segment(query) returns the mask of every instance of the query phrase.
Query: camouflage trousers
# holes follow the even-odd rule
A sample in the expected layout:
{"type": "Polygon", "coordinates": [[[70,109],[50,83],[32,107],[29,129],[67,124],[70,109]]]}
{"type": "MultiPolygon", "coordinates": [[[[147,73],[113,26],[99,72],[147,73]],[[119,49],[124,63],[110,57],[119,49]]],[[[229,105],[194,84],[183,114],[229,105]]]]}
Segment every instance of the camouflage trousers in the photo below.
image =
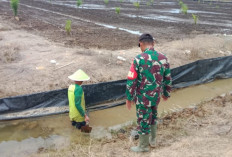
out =
{"type": "Polygon", "coordinates": [[[157,119],[157,106],[147,107],[146,107],[142,104],[136,104],[137,121],[138,126],[137,129],[139,134],[141,135],[145,135],[150,133],[151,129],[150,129],[152,124],[153,126],[156,123],[157,119]]]}

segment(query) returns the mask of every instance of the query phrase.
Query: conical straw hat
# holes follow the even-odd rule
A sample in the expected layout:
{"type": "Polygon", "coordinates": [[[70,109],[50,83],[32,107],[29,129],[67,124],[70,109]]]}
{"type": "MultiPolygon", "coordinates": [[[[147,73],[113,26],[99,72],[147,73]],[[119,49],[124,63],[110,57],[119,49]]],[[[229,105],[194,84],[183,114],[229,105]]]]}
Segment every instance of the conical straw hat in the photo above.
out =
{"type": "Polygon", "coordinates": [[[72,75],[68,76],[68,78],[74,81],[87,81],[91,78],[82,70],[80,69],[78,70],[74,73],[72,75]]]}

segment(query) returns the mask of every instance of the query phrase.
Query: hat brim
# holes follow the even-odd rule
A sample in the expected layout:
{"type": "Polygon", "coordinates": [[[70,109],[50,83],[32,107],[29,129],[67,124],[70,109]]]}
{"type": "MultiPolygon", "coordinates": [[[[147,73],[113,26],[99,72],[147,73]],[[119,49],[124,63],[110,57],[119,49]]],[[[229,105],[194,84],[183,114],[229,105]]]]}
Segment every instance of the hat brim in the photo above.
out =
{"type": "Polygon", "coordinates": [[[71,76],[73,75],[68,76],[69,79],[75,81],[86,81],[90,80],[90,77],[89,77],[85,79],[76,79],[71,76]]]}

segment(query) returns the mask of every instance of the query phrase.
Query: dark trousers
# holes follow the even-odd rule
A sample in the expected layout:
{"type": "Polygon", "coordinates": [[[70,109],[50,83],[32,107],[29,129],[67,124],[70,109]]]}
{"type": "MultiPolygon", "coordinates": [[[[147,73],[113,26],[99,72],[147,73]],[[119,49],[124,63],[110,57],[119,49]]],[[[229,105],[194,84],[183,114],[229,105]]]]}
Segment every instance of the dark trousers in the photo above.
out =
{"type": "Polygon", "coordinates": [[[77,129],[81,129],[81,127],[86,125],[86,122],[85,121],[81,122],[79,122],[71,121],[72,126],[76,127],[77,129]]]}

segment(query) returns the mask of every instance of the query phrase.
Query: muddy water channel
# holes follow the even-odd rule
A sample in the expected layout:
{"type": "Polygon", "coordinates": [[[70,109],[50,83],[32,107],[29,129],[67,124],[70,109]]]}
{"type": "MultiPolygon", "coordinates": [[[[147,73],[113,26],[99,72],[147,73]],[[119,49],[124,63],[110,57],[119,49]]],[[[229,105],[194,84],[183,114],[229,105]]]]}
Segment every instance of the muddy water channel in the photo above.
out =
{"type": "MultiPolygon", "coordinates": [[[[67,147],[74,143],[85,143],[90,138],[99,138],[104,137],[111,138],[110,129],[116,129],[125,124],[129,123],[135,119],[135,105],[130,112],[123,106],[113,108],[91,112],[90,113],[91,122],[91,126],[93,126],[93,132],[89,135],[81,133],[79,131],[72,127],[69,121],[68,114],[64,114],[44,117],[30,119],[9,121],[0,122],[0,157],[11,156],[30,156],[30,154],[42,151],[47,149],[50,150],[54,150],[67,147]]],[[[203,101],[211,99],[211,98],[222,94],[228,92],[232,91],[232,79],[224,79],[222,80],[218,80],[211,83],[200,85],[182,89],[177,90],[172,93],[172,97],[166,102],[161,102],[159,105],[159,114],[166,112],[171,112],[187,107],[195,105],[203,101]]]]}

